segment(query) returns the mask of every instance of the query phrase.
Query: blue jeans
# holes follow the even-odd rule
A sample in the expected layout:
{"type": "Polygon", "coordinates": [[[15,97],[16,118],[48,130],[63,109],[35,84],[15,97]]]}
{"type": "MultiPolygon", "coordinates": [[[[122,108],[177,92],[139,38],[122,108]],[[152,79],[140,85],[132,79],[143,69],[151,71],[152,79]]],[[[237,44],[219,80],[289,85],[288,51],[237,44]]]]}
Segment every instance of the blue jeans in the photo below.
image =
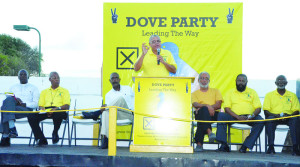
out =
{"type": "MultiPolygon", "coordinates": [[[[256,141],[264,127],[264,122],[251,122],[247,123],[244,123],[250,126],[252,126],[251,131],[249,135],[245,140],[243,144],[245,146],[250,149],[252,149],[256,141]]],[[[217,125],[217,129],[216,140],[222,143],[227,143],[227,123],[218,123],[217,125]]],[[[220,112],[218,116],[218,121],[229,121],[238,120],[226,113],[222,113],[220,112]]],[[[255,117],[254,120],[263,120],[263,118],[259,115],[255,117]]]]}
{"type": "MultiPolygon", "coordinates": [[[[2,112],[1,114],[1,118],[0,133],[8,134],[9,132],[9,127],[8,122],[9,120],[13,120],[23,118],[28,116],[28,113],[16,113],[2,112]]],[[[17,101],[14,98],[14,97],[9,96],[4,100],[2,105],[1,110],[12,111],[32,111],[33,109],[17,105],[17,101]]]]}

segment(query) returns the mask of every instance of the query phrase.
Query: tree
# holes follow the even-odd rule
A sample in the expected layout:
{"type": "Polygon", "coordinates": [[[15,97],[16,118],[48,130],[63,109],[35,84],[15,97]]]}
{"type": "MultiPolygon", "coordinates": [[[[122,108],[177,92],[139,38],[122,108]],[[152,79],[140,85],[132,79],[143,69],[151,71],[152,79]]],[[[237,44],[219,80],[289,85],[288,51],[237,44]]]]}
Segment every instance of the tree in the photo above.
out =
{"type": "Polygon", "coordinates": [[[37,49],[37,48],[32,49],[27,43],[20,39],[9,36],[10,35],[1,34],[0,37],[0,75],[4,75],[6,76],[8,75],[15,76],[17,75],[19,70],[24,69],[25,69],[32,75],[37,76],[39,71],[39,53],[37,49]]]}

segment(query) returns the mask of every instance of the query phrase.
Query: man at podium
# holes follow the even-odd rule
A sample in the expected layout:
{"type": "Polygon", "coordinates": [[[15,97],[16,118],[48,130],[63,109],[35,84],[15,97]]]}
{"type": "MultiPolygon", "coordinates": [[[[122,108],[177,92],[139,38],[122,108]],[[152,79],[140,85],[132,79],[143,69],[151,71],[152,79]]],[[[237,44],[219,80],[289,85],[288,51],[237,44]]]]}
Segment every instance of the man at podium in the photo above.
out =
{"type": "Polygon", "coordinates": [[[177,66],[171,52],[167,50],[161,49],[161,41],[159,36],[157,35],[152,35],[149,39],[149,43],[150,47],[148,46],[144,43],[142,45],[142,54],[139,58],[135,64],[134,69],[136,71],[141,71],[143,76],[152,77],[152,76],[159,77],[165,77],[169,76],[169,72],[174,73],[176,73],[177,66]],[[151,46],[151,50],[149,50],[150,48],[151,46]]]}

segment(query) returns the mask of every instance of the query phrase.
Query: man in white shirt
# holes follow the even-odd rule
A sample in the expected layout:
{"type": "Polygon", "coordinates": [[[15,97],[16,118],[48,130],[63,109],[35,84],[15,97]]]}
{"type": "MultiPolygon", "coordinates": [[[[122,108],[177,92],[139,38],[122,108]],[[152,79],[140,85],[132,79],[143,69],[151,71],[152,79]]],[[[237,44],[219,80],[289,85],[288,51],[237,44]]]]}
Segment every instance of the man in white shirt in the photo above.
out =
{"type": "MultiPolygon", "coordinates": [[[[134,109],[134,93],[131,88],[132,87],[128,86],[120,85],[120,81],[119,74],[114,72],[110,76],[110,82],[112,85],[113,89],[110,90],[105,96],[105,100],[106,104],[105,104],[101,107],[110,106],[116,106],[132,110],[134,109]]],[[[108,143],[109,123],[109,114],[108,109],[104,109],[91,113],[82,112],[84,118],[90,118],[97,119],[100,114],[102,113],[102,118],[101,135],[103,135],[101,143],[101,148],[103,149],[107,149],[108,147],[108,143]]],[[[133,115],[130,111],[118,109],[117,116],[117,120],[124,120],[129,119],[127,120],[133,121],[133,115]]]]}
{"type": "MultiPolygon", "coordinates": [[[[4,100],[2,105],[1,110],[12,111],[34,111],[32,110],[38,107],[39,93],[37,87],[33,85],[28,83],[29,75],[27,71],[23,69],[19,71],[18,76],[19,81],[20,79],[20,84],[16,84],[11,87],[9,91],[9,92],[14,94],[12,96],[8,95],[6,99],[4,100]]],[[[18,135],[16,128],[14,123],[16,118],[17,119],[27,117],[28,113],[24,113],[24,114],[21,113],[3,112],[2,111],[1,116],[0,133],[2,133],[2,136],[0,146],[10,146],[10,138],[17,137],[18,135]]]]}

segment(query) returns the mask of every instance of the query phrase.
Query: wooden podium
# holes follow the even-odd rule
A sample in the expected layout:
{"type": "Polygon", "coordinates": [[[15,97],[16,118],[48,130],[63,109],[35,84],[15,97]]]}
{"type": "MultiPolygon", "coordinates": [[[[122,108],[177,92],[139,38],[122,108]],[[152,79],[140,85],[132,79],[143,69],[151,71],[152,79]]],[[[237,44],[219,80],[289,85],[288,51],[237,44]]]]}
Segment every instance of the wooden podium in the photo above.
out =
{"type": "Polygon", "coordinates": [[[163,152],[186,153],[193,153],[193,148],[190,143],[191,133],[190,134],[191,126],[191,122],[186,122],[173,120],[169,118],[177,118],[189,120],[191,119],[191,83],[195,79],[192,77],[166,77],[162,78],[150,77],[135,77],[135,106],[134,127],[133,145],[130,146],[130,152],[163,152]],[[149,116],[154,114],[156,117],[149,116]],[[147,115],[138,115],[142,113],[147,115]]]}

